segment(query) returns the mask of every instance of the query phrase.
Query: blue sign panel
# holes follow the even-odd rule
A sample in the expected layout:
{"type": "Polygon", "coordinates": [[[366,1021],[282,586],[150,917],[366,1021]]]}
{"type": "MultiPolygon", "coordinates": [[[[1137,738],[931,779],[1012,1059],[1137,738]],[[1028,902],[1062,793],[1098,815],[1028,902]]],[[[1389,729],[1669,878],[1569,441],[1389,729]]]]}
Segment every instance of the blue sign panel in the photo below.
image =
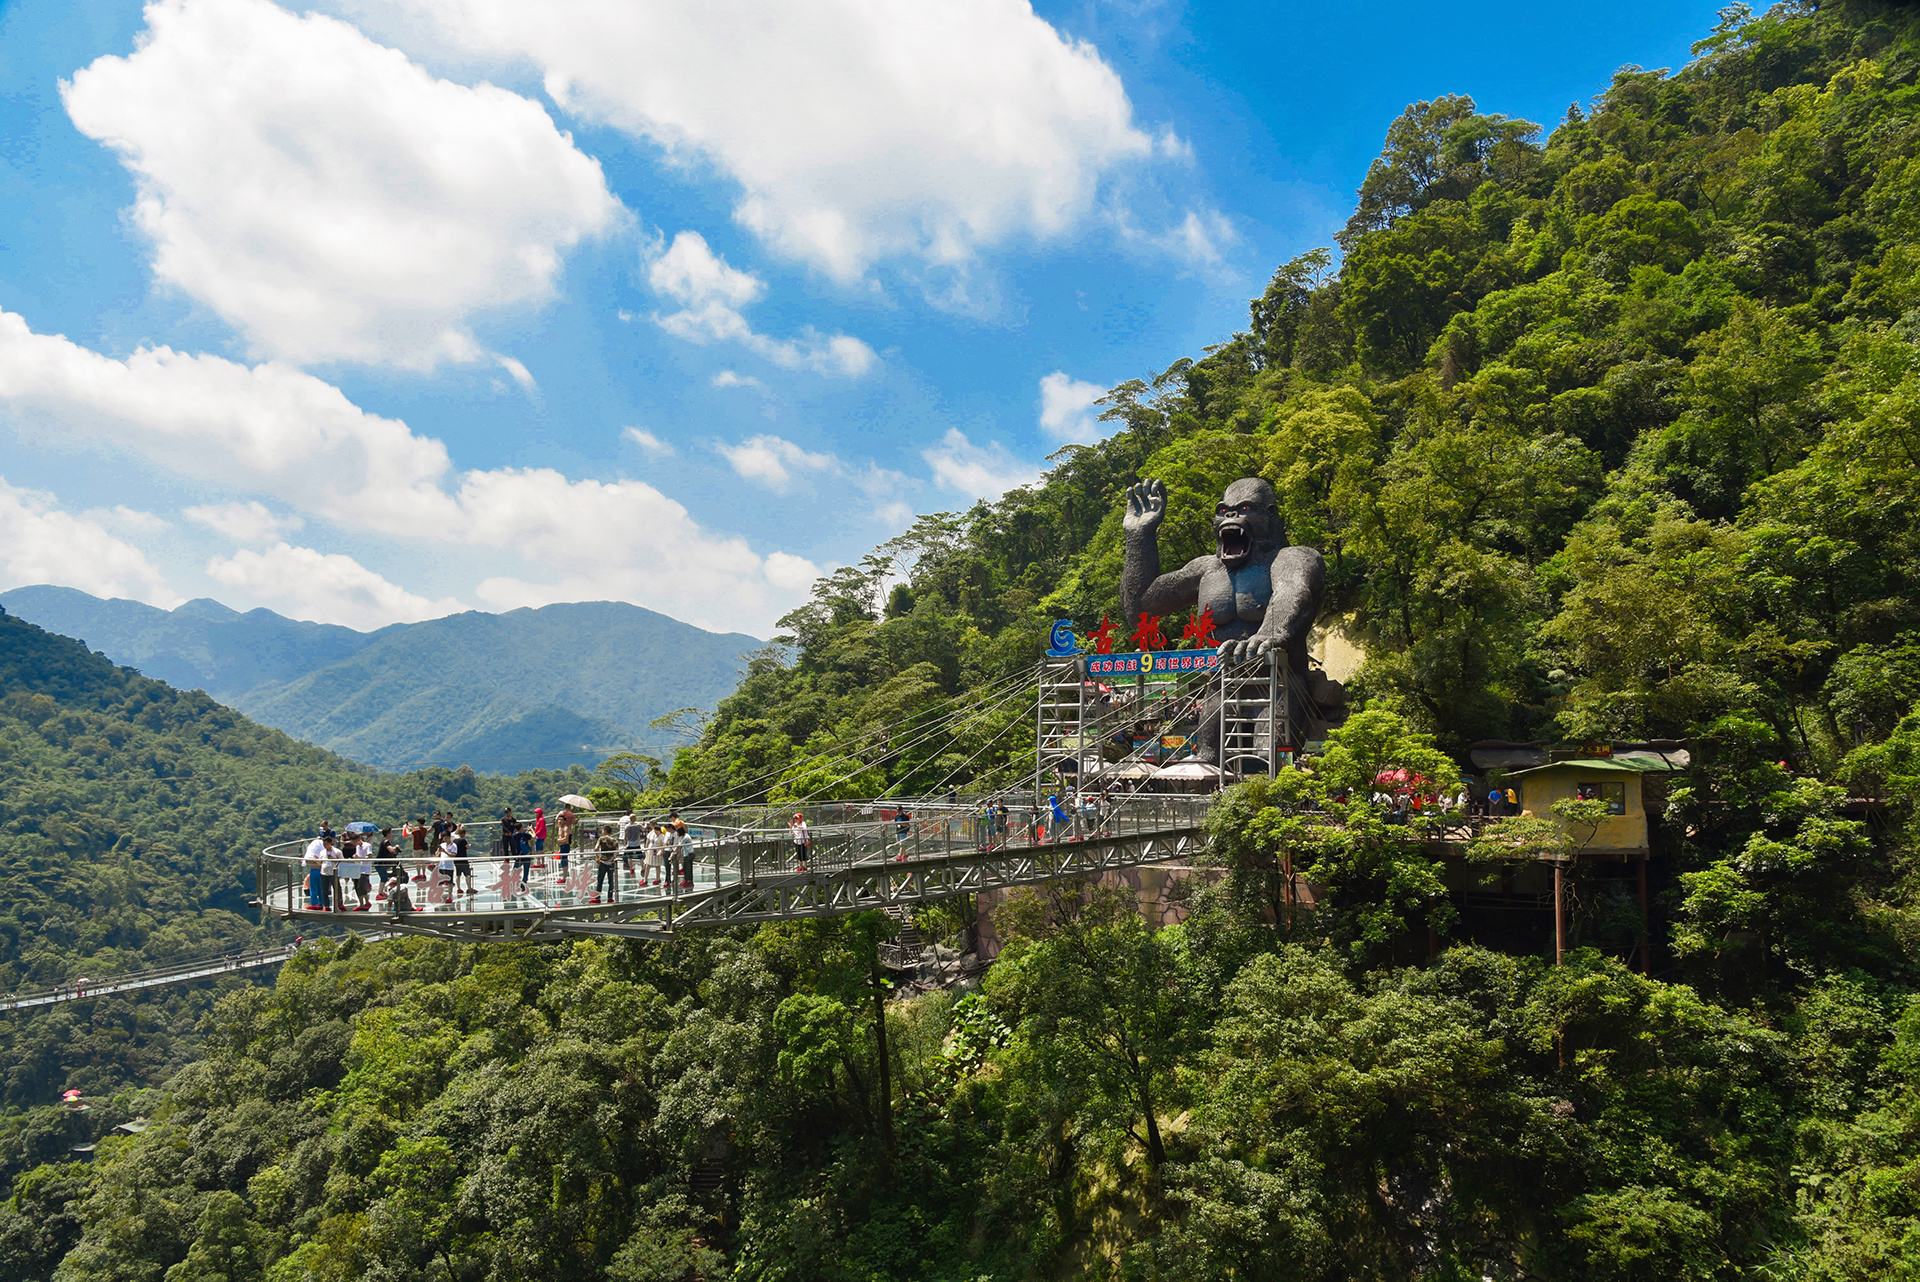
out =
{"type": "Polygon", "coordinates": [[[1121,654],[1088,656],[1087,665],[1088,676],[1135,676],[1140,675],[1176,677],[1190,673],[1216,670],[1219,663],[1217,648],[1189,650],[1146,651],[1121,654]]]}

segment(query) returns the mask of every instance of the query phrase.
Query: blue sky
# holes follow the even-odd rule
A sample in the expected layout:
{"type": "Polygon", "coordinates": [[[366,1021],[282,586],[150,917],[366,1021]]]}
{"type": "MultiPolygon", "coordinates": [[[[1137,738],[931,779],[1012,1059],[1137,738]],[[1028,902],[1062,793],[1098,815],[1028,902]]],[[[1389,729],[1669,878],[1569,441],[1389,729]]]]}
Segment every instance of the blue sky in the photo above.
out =
{"type": "Polygon", "coordinates": [[[618,597],[709,627],[767,634],[821,568],[855,560],[918,512],[957,509],[1034,475],[1050,451],[1095,432],[1087,399],[1230,335],[1278,262],[1332,240],[1389,122],[1412,100],[1452,92],[1550,127],[1625,64],[1677,67],[1714,22],[1715,4],[1468,4],[1027,4],[1004,0],[817,0],[665,6],[642,0],[342,0],[312,11],[252,0],[169,0],[153,5],[25,0],[0,7],[0,589],[42,581],[169,606],[196,595],[364,628],[456,610],[618,597]]]}

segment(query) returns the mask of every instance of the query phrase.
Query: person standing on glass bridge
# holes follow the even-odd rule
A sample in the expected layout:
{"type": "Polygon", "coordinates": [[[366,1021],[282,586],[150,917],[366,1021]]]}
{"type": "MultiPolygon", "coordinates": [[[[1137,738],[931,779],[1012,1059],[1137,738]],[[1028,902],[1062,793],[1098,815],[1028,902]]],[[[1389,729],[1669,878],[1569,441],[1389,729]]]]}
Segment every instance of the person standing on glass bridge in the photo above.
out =
{"type": "Polygon", "coordinates": [[[607,902],[617,902],[618,878],[617,863],[620,847],[613,833],[602,827],[595,848],[596,880],[591,903],[598,904],[602,902],[603,887],[607,902]]]}
{"type": "Polygon", "coordinates": [[[1050,794],[1047,799],[1050,810],[1052,833],[1052,841],[1057,842],[1063,839],[1066,830],[1070,824],[1070,819],[1057,794],[1050,794]]]}
{"type": "Polygon", "coordinates": [[[557,845],[556,862],[558,883],[564,887],[568,881],[570,857],[578,819],[571,805],[567,803],[558,818],[556,828],[557,845]]]}
{"type": "Polygon", "coordinates": [[[803,814],[796,811],[789,824],[790,835],[793,845],[797,872],[806,872],[810,852],[810,833],[803,814]]]}
{"type": "Polygon", "coordinates": [[[325,886],[323,868],[331,856],[330,846],[331,836],[321,836],[313,839],[307,846],[303,860],[306,874],[308,910],[325,911],[325,886]]]}
{"type": "Polygon", "coordinates": [[[693,885],[693,867],[694,855],[687,824],[677,813],[670,815],[672,849],[677,858],[682,889],[690,889],[693,885]]]}

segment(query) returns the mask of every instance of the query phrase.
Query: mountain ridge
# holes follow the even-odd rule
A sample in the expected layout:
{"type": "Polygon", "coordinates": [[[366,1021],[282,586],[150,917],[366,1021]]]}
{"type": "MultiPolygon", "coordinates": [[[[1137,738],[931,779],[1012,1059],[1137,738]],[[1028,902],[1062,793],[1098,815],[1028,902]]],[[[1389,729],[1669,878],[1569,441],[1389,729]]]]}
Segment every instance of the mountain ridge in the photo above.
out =
{"type": "Polygon", "coordinates": [[[680,706],[711,707],[734,686],[744,656],[763,643],[743,633],[713,633],[622,601],[566,603],[493,614],[475,611],[363,633],[338,625],[292,620],[264,608],[242,613],[206,597],[188,601],[170,611],[124,599],[100,599],[70,588],[36,585],[0,592],[0,606],[53,632],[82,639],[115,661],[181,689],[197,689],[263,723],[378,768],[470,764],[490,772],[585,763],[624,747],[671,751],[647,722],[680,706]]]}

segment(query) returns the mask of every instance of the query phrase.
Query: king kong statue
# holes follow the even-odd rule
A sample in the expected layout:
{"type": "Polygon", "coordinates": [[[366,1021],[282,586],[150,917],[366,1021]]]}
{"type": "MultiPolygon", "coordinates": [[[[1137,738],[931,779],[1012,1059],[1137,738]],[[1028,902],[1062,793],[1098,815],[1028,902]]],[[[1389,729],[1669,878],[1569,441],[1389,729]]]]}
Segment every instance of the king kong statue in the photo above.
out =
{"type": "MultiPolygon", "coordinates": [[[[1160,481],[1148,479],[1129,487],[1124,520],[1125,558],[1121,586],[1123,611],[1129,625],[1137,625],[1141,615],[1160,616],[1183,609],[1211,610],[1223,666],[1282,652],[1302,687],[1322,696],[1334,693],[1318,672],[1309,675],[1307,638],[1320,612],[1325,580],[1325,561],[1316,549],[1288,545],[1275,493],[1266,480],[1245,477],[1230,484],[1213,512],[1215,551],[1162,574],[1157,534],[1166,512],[1166,488],[1160,481]]],[[[1203,711],[1196,756],[1218,765],[1216,704],[1203,711]]]]}

